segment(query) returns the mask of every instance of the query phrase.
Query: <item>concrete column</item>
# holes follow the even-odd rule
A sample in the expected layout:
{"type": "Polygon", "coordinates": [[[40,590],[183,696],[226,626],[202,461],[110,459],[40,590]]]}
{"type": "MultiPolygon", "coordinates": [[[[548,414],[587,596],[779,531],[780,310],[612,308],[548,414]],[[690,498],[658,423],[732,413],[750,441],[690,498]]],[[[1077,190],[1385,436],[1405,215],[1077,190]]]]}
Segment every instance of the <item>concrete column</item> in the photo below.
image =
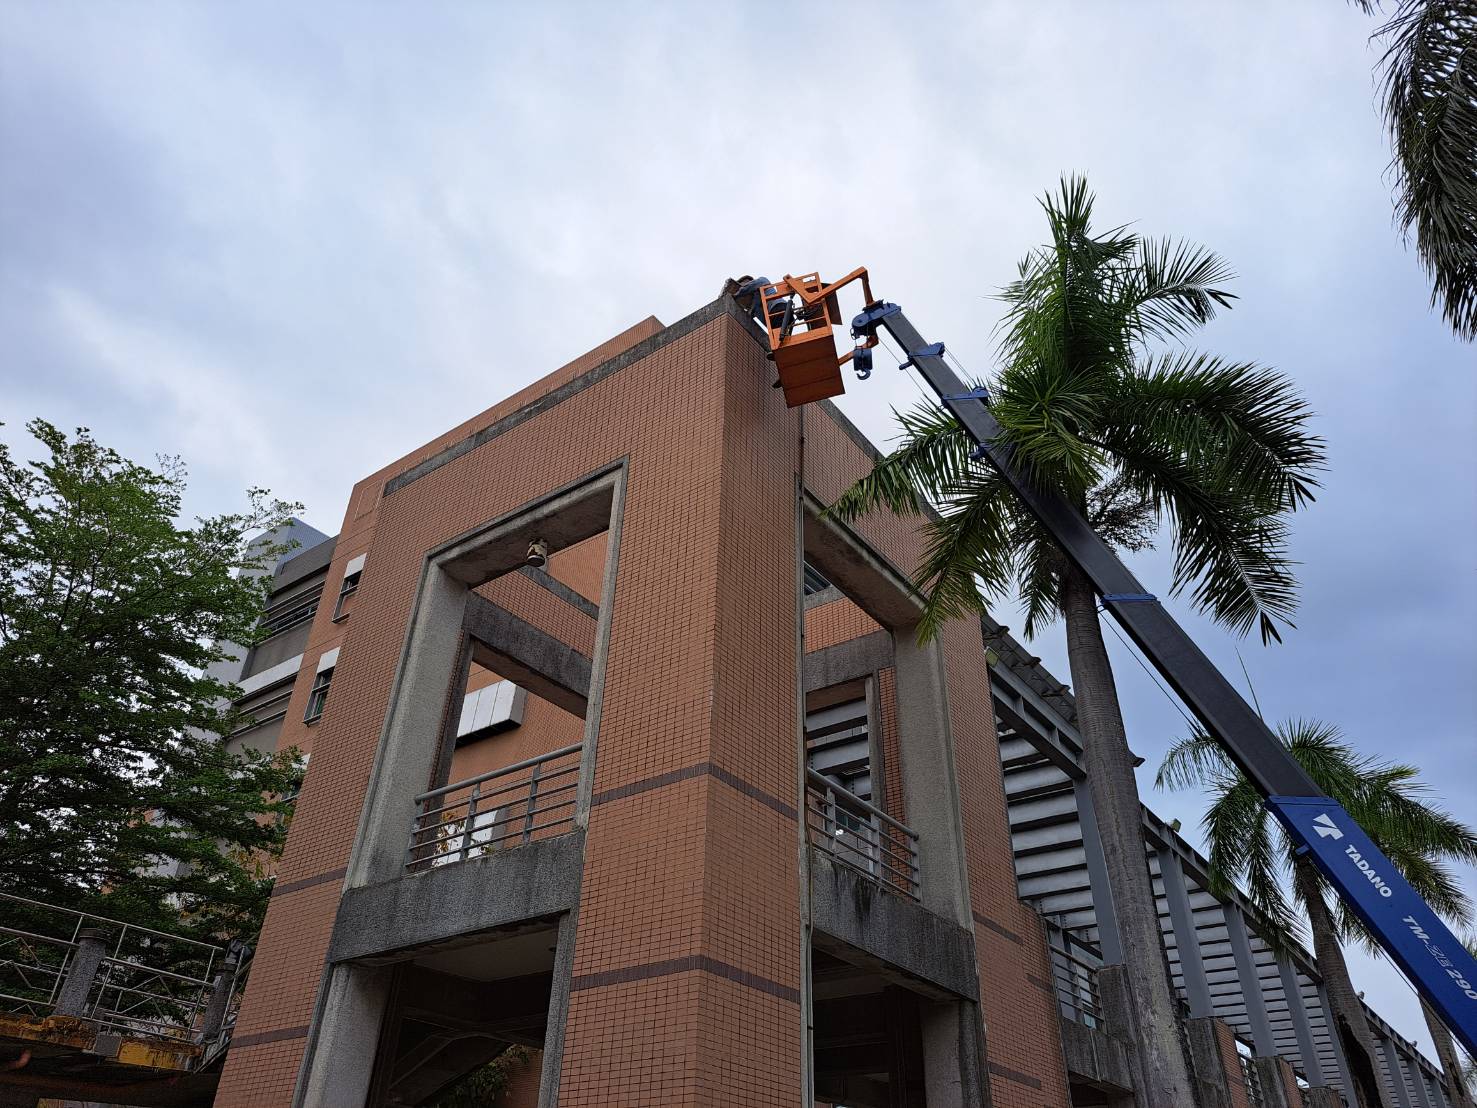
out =
{"type": "Polygon", "coordinates": [[[107,930],[100,928],[85,927],[78,932],[76,948],[67,967],[67,972],[59,990],[53,1010],[53,1015],[80,1017],[86,1010],[88,997],[106,954],[107,930]]]}
{"type": "Polygon", "coordinates": [[[427,565],[412,617],[410,636],[392,694],[380,746],[361,812],[359,828],[344,884],[353,887],[396,878],[403,875],[408,842],[416,811],[415,795],[426,789],[440,751],[435,739],[441,732],[445,707],[461,661],[467,588],[436,564],[427,565]]]}
{"type": "Polygon", "coordinates": [[[1242,911],[1234,904],[1223,904],[1222,909],[1229,936],[1239,982],[1252,1031],[1254,1049],[1257,1055],[1269,1058],[1277,1055],[1276,1045],[1267,1012],[1259,974],[1242,911]]]}
{"type": "Polygon", "coordinates": [[[1283,1058],[1275,1056],[1252,1057],[1250,1064],[1256,1072],[1263,1097],[1263,1108],[1302,1108],[1302,1100],[1292,1068],[1283,1058]]]}
{"type": "Polygon", "coordinates": [[[1158,852],[1161,873],[1178,950],[1191,1020],[1214,1015],[1207,979],[1195,929],[1193,916],[1182,868],[1177,857],[1171,850],[1163,849],[1158,852]]]}
{"type": "Polygon", "coordinates": [[[1249,1097],[1234,1038],[1227,1026],[1215,1018],[1192,1018],[1185,1023],[1190,1050],[1190,1058],[1200,1108],[1249,1108],[1249,1097]]]}
{"type": "Polygon", "coordinates": [[[1102,849],[1099,827],[1089,788],[1085,779],[1073,780],[1073,789],[1082,839],[1103,964],[1108,965],[1121,964],[1123,957],[1113,893],[1102,849]]]}
{"type": "Polygon", "coordinates": [[[1418,1108],[1437,1108],[1429,1083],[1418,1059],[1413,1057],[1410,1061],[1409,1071],[1415,1092],[1415,1103],[1418,1108]]]}
{"type": "Polygon", "coordinates": [[[1344,1052],[1335,1017],[1325,986],[1320,982],[1317,988],[1320,1005],[1323,1011],[1339,1078],[1340,1088],[1351,1103],[1355,1103],[1357,1087],[1344,1052]]]}
{"type": "Polygon", "coordinates": [[[929,1108],[989,1108],[990,1103],[982,1022],[977,1004],[968,1001],[919,1003],[920,1026],[922,1041],[926,1102],[929,1108]]]}
{"type": "Polygon", "coordinates": [[[1279,975],[1287,1002],[1301,1062],[1304,1068],[1304,1077],[1310,1087],[1317,1088],[1326,1085],[1318,1058],[1296,969],[1291,960],[1284,955],[1278,955],[1279,975]]]}
{"type": "Polygon", "coordinates": [[[901,772],[908,824],[917,833],[922,905],[967,929],[972,929],[957,779],[945,687],[941,646],[937,641],[919,645],[915,627],[908,627],[893,631],[901,772]]]}
{"type": "Polygon", "coordinates": [[[321,1017],[316,1023],[294,1108],[332,1108],[364,1104],[369,1094],[381,1033],[381,1025],[391,997],[395,970],[394,966],[372,966],[348,963],[331,966],[321,1017]]]}
{"type": "Polygon", "coordinates": [[[539,1108],[553,1108],[557,1105],[566,1028],[573,975],[575,938],[577,929],[577,911],[562,915],[558,924],[552,982],[542,1058],[538,1104],[539,1108]]]}
{"type": "Polygon", "coordinates": [[[1398,1049],[1389,1038],[1376,1031],[1376,1039],[1380,1052],[1383,1056],[1386,1070],[1389,1076],[1389,1084],[1393,1091],[1396,1108],[1413,1108],[1408,1089],[1404,1077],[1404,1070],[1398,1049]]]}

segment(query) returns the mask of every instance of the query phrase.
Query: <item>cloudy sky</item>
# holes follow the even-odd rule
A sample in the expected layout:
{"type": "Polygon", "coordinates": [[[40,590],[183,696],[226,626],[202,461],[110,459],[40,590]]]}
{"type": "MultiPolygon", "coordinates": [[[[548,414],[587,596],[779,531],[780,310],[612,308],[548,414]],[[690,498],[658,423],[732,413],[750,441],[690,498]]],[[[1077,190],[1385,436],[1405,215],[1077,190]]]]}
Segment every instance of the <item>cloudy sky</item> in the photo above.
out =
{"type": "MultiPolygon", "coordinates": [[[[1391,226],[1387,157],[1371,84],[1371,22],[1340,0],[1258,4],[742,4],[92,5],[4,0],[0,23],[0,435],[24,447],[27,417],[83,426],[139,460],[170,452],[189,461],[194,512],[234,510],[250,484],[305,503],[309,522],[336,532],[350,483],[650,313],[669,323],[712,298],[728,275],[872,267],[875,287],[976,371],[991,366],[995,289],[1044,232],[1036,199],[1063,171],[1089,172],[1102,221],[1206,242],[1234,263],[1241,302],[1196,341],[1220,354],[1274,364],[1295,376],[1318,412],[1332,462],[1324,493],[1295,530],[1306,585],[1299,631],[1281,649],[1240,648],[1268,716],[1310,715],[1340,723],[1363,748],[1422,765],[1438,799],[1477,824],[1477,632],[1474,348],[1457,343],[1428,308],[1426,280],[1391,226]]],[[[1117,659],[1134,745],[1152,765],[1183,726],[1173,707],[1121,650],[1117,659]]],[[[889,407],[915,396],[907,378],[884,367],[842,406],[879,443],[890,437],[889,407]]],[[[1358,958],[1358,980],[1405,1034],[1426,1041],[1412,993],[1389,967],[1358,958]]],[[[1192,618],[1192,630],[1230,673],[1240,673],[1233,641],[1192,618]]],[[[1147,798],[1193,831],[1202,806],[1188,795],[1147,798]]],[[[1034,649],[1065,675],[1061,642],[1048,635],[1034,649]]],[[[1165,582],[1165,559],[1150,554],[1138,568],[1150,585],[1165,582]]]]}

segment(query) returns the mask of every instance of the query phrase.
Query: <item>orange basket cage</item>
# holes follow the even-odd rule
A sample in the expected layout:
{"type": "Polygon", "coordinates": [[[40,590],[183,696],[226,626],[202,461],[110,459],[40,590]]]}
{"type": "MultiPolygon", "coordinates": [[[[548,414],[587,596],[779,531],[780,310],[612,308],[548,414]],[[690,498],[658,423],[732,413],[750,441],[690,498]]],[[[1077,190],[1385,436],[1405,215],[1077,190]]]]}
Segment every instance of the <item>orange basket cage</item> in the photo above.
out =
{"type": "MultiPolygon", "coordinates": [[[[832,329],[842,321],[836,292],[854,280],[862,281],[866,303],[872,302],[866,269],[861,267],[839,281],[827,284],[815,272],[762,286],[758,291],[762,304],[761,315],[768,332],[770,355],[776,366],[787,405],[793,407],[844,393],[841,367],[853,358],[851,351],[840,356],[832,329]]],[[[877,341],[874,335],[865,345],[874,345],[877,341]]]]}

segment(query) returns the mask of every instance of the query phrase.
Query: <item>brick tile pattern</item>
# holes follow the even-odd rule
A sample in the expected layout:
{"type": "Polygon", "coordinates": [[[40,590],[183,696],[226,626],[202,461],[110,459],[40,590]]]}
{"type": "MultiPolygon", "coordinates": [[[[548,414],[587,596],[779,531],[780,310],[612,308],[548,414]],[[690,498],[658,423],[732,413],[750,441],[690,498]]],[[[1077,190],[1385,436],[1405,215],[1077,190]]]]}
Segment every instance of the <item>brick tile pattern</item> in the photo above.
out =
{"type": "MultiPolygon", "coordinates": [[[[796,808],[793,477],[798,463],[799,421],[766,386],[768,365],[736,320],[722,315],[378,500],[383,481],[517,407],[515,397],[356,486],[335,562],[368,553],[358,608],[343,625],[315,622],[308,656],[343,641],[335,681],[278,879],[286,886],[341,869],[348,860],[426,550],[618,458],[629,458],[629,484],[596,767],[597,792],[705,761],[714,771],[601,805],[591,812],[576,950],[576,976],[699,954],[704,967],[574,992],[560,1092],[564,1104],[776,1103],[792,1095],[799,1076],[800,1015],[790,994],[799,988],[799,939],[795,823],[775,808],[796,808]]],[[[280,1032],[309,1023],[339,887],[326,880],[274,900],[242,1016],[244,1031],[280,1032]]],[[[217,1103],[223,1106],[288,1104],[305,1042],[285,1039],[232,1052],[217,1103]]],[[[569,618],[514,582],[506,593],[553,619],[569,618]]],[[[295,742],[307,684],[299,680],[284,739],[295,742]]],[[[581,371],[576,367],[521,393],[525,401],[581,371]]]]}

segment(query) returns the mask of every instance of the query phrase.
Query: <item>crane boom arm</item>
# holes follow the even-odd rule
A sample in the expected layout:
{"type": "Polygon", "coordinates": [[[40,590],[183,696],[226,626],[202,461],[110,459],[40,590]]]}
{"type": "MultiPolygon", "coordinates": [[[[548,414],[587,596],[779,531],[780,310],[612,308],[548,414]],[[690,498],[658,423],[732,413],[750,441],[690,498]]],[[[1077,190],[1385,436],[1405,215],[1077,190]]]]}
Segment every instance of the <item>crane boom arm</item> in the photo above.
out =
{"type": "Polygon", "coordinates": [[[990,462],[1102,596],[1103,604],[1204,727],[1265,798],[1267,806],[1436,1011],[1468,1050],[1477,1054],[1477,962],[1337,801],[1326,796],[1254,711],[1153,595],[1149,593],[1066,499],[1034,486],[1016,466],[983,394],[970,391],[944,359],[942,344],[928,345],[897,305],[874,301],[853,321],[853,337],[872,341],[879,325],[890,333],[943,404],[976,443],[979,455],[990,462]]]}

